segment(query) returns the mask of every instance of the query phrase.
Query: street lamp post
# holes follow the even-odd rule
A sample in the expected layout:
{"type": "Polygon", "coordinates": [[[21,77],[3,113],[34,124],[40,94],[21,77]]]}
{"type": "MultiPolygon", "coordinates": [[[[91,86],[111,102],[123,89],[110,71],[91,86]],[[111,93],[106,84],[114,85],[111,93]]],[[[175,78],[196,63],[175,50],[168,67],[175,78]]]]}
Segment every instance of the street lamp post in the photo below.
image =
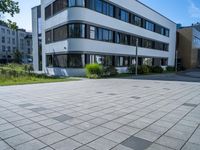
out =
{"type": "Polygon", "coordinates": [[[138,37],[136,40],[136,59],[135,72],[136,77],[138,74],[138,37]]]}

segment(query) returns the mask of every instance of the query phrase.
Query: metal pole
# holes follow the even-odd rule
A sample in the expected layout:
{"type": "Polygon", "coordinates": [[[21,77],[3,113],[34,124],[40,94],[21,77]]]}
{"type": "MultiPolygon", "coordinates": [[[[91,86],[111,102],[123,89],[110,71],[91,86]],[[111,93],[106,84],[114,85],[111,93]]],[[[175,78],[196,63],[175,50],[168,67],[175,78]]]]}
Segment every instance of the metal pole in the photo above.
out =
{"type": "Polygon", "coordinates": [[[138,37],[136,40],[136,59],[135,72],[136,77],[138,74],[138,37]]]}
{"type": "Polygon", "coordinates": [[[178,51],[176,49],[176,73],[178,70],[178,51]]]}

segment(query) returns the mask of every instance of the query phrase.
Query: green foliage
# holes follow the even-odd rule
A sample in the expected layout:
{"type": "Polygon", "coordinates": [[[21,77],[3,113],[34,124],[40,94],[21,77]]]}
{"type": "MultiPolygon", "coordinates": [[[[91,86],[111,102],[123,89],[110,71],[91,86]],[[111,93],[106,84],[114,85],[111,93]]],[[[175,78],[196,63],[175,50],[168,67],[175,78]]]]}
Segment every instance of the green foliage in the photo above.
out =
{"type": "Polygon", "coordinates": [[[128,72],[132,74],[136,73],[135,72],[135,65],[130,65],[128,68],[128,72]]]}
{"type": "Polygon", "coordinates": [[[174,72],[175,71],[175,67],[169,66],[167,66],[166,69],[167,72],[174,72]]]}
{"type": "MultiPolygon", "coordinates": [[[[16,14],[20,12],[19,6],[18,2],[17,2],[13,0],[0,0],[0,14],[5,14],[7,13],[11,15],[12,17],[16,14]]],[[[16,23],[11,21],[12,20],[8,20],[8,23],[6,23],[9,27],[13,29],[17,29],[17,27],[16,23]]],[[[1,15],[0,16],[1,18],[1,15]]]]}
{"type": "Polygon", "coordinates": [[[22,53],[18,50],[17,49],[14,53],[14,62],[17,63],[21,63],[22,61],[22,53]]]}
{"type": "Polygon", "coordinates": [[[101,65],[97,64],[89,64],[87,65],[86,66],[86,76],[89,78],[95,78],[93,79],[100,78],[102,75],[103,67],[101,65]]]}
{"type": "Polygon", "coordinates": [[[104,67],[103,70],[103,76],[108,77],[112,76],[116,76],[118,74],[117,69],[113,66],[107,66],[109,67],[104,67]]]}
{"type": "Polygon", "coordinates": [[[32,65],[26,65],[14,64],[10,64],[2,65],[1,63],[0,68],[0,86],[3,85],[13,85],[22,84],[39,83],[57,82],[58,82],[74,80],[74,79],[63,78],[53,77],[48,76],[44,74],[34,74],[32,71],[32,65]]]}
{"type": "Polygon", "coordinates": [[[162,67],[158,66],[154,66],[153,68],[152,66],[152,72],[155,73],[163,73],[163,71],[164,71],[162,67]]]}
{"type": "Polygon", "coordinates": [[[146,65],[142,65],[138,67],[138,73],[141,74],[146,74],[150,73],[150,70],[148,66],[146,65]]]}

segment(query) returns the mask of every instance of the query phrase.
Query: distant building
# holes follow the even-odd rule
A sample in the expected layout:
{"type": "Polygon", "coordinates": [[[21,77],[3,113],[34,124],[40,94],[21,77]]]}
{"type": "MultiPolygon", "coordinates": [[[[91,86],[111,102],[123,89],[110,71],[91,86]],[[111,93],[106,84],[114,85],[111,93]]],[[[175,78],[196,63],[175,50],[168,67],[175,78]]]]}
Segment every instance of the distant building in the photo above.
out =
{"type": "Polygon", "coordinates": [[[200,25],[194,25],[196,26],[184,27],[182,28],[177,30],[177,44],[178,58],[181,65],[186,69],[188,69],[193,68],[200,67],[200,30],[197,29],[200,27],[200,25]]]}
{"type": "Polygon", "coordinates": [[[21,29],[13,30],[8,27],[7,25],[2,22],[0,24],[0,63],[11,62],[12,62],[14,58],[14,54],[16,50],[19,50],[21,52],[22,56],[22,62],[25,63],[30,63],[32,60],[32,33],[28,32],[25,31],[27,30],[21,29]]]}

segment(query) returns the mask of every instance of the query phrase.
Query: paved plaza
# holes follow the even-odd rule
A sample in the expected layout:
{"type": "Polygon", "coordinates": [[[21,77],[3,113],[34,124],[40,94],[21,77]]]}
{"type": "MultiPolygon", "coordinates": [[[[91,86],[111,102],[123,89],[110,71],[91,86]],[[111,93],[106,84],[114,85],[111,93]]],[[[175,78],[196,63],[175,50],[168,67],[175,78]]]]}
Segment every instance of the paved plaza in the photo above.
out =
{"type": "Polygon", "coordinates": [[[41,84],[4,87],[0,87],[0,150],[81,150],[200,150],[200,83],[196,82],[184,82],[164,81],[148,80],[116,79],[89,80],[85,80],[60,83],[41,84]]]}

